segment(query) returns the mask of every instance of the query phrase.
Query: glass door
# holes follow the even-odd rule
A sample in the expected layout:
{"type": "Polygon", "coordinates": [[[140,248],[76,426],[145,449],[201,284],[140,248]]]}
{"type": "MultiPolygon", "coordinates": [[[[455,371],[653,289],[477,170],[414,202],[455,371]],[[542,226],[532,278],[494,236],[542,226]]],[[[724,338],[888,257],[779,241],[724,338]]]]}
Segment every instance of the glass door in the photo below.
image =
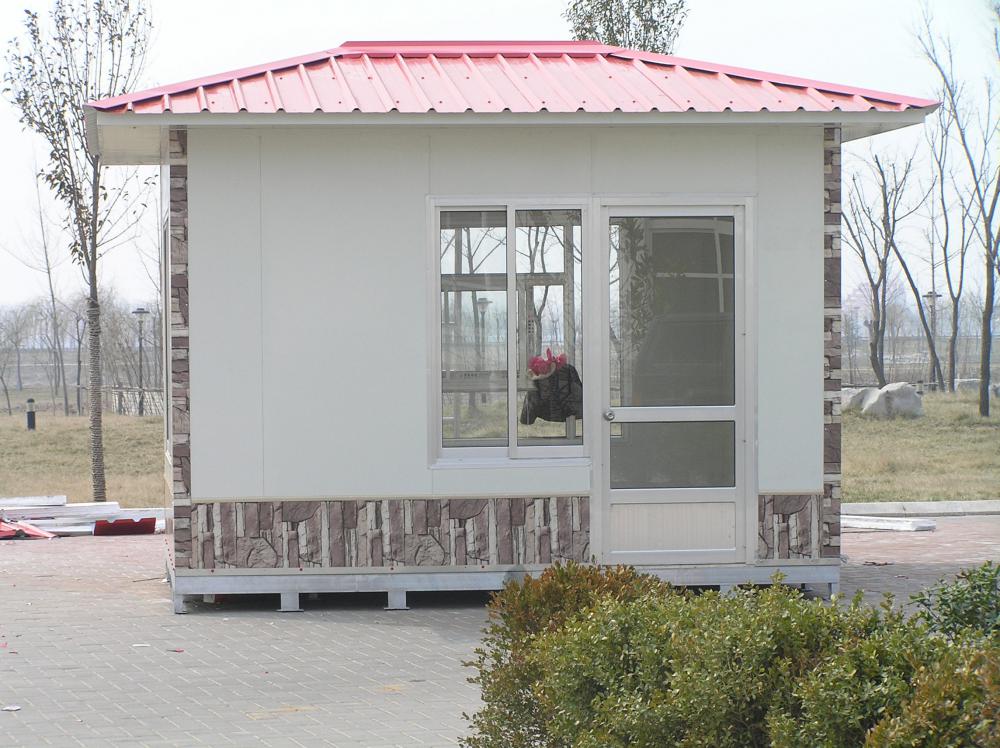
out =
{"type": "Polygon", "coordinates": [[[609,563],[647,564],[736,562],[744,560],[743,446],[743,269],[742,212],[735,208],[676,209],[635,207],[605,209],[609,292],[607,311],[608,390],[603,427],[604,534],[609,563]]]}

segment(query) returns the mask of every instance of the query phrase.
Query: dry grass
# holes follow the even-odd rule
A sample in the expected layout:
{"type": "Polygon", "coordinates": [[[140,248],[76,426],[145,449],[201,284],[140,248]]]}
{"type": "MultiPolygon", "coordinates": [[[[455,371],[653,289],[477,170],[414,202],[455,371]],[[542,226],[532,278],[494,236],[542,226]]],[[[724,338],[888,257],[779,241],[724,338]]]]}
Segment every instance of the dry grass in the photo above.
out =
{"type": "MultiPolygon", "coordinates": [[[[926,417],[914,420],[877,421],[850,414],[844,417],[844,496],[847,501],[926,500],[1000,498],[1000,416],[995,415],[988,420],[977,417],[975,399],[929,394],[924,397],[926,417]]],[[[70,501],[90,501],[89,456],[86,418],[55,416],[47,413],[39,415],[39,429],[33,433],[26,432],[23,414],[0,416],[0,496],[66,494],[70,501]]],[[[161,506],[164,500],[162,423],[159,417],[138,418],[109,415],[105,416],[106,464],[109,498],[127,506],[161,506]]]]}
{"type": "Polygon", "coordinates": [[[1000,499],[1000,402],[993,401],[993,415],[988,420],[978,417],[976,400],[972,397],[928,393],[924,398],[925,417],[919,419],[880,421],[853,414],[845,415],[843,427],[843,492],[846,501],[896,501],[1000,499]]]}
{"type": "MultiPolygon", "coordinates": [[[[24,414],[0,418],[0,496],[65,494],[72,502],[91,501],[87,418],[39,413],[37,431],[26,431],[24,414]]],[[[164,501],[163,425],[160,417],[132,417],[105,415],[105,452],[108,499],[127,507],[163,506],[164,501]]]]}

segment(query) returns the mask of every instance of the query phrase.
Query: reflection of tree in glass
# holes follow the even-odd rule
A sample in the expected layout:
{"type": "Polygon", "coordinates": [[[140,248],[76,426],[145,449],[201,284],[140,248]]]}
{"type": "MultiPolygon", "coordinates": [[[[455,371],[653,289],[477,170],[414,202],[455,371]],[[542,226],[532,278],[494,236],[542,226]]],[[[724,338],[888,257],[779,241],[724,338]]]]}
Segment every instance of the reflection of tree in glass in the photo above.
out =
{"type": "MultiPolygon", "coordinates": [[[[448,259],[453,259],[453,267],[455,275],[472,275],[490,272],[505,272],[506,258],[506,229],[503,225],[482,227],[462,227],[442,232],[441,253],[442,271],[448,263],[448,259]]],[[[453,355],[461,360],[454,362],[469,370],[485,371],[485,352],[486,332],[484,328],[485,314],[479,311],[480,292],[471,289],[468,310],[464,309],[465,293],[459,291],[454,293],[454,308],[450,308],[448,294],[444,298],[443,318],[453,325],[453,355]],[[467,339],[467,315],[471,317],[472,341],[467,339]]],[[[468,393],[468,406],[471,412],[477,410],[476,393],[468,393]]],[[[486,393],[481,393],[482,402],[486,403],[486,393]]],[[[482,297],[488,303],[492,303],[487,294],[482,297]]]]}

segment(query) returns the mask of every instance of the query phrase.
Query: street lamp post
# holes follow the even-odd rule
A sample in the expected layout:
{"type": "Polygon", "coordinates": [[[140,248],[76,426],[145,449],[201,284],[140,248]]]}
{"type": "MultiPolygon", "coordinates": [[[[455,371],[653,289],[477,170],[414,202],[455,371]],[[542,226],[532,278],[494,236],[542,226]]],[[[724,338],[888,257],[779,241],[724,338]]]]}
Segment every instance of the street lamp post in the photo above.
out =
{"type": "Polygon", "coordinates": [[[138,416],[144,416],[144,395],[143,372],[143,325],[145,318],[149,313],[149,310],[144,307],[138,307],[131,312],[136,316],[138,323],[139,334],[138,339],[139,343],[138,382],[139,391],[138,400],[138,416]]]}
{"type": "MultiPolygon", "coordinates": [[[[486,332],[485,319],[487,308],[493,302],[485,297],[479,297],[476,302],[480,317],[479,332],[479,351],[480,367],[481,371],[485,371],[486,353],[486,332]]],[[[487,397],[485,391],[481,396],[481,402],[486,403],[487,397]]]]}

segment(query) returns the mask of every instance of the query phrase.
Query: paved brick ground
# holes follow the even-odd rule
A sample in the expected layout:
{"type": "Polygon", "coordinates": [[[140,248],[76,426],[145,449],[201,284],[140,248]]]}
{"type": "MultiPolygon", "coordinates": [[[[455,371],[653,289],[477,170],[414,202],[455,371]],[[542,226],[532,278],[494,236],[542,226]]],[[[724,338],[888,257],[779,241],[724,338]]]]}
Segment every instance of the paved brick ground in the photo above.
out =
{"type": "Polygon", "coordinates": [[[236,599],[215,605],[193,604],[189,615],[173,616],[163,574],[161,536],[0,542],[0,706],[20,704],[19,713],[0,713],[0,745],[345,745],[453,745],[465,726],[461,712],[475,710],[479,695],[461,664],[474,650],[485,616],[483,595],[454,598],[413,597],[414,609],[403,612],[383,612],[384,596],[342,596],[310,601],[306,613],[277,614],[277,596],[236,599]]]}
{"type": "MultiPolygon", "coordinates": [[[[382,596],[329,597],[307,602],[305,614],[276,614],[276,597],[240,598],[214,605],[194,604],[188,616],[173,616],[162,576],[162,537],[60,539],[55,541],[0,542],[0,706],[20,704],[20,712],[0,712],[0,746],[213,745],[450,745],[464,729],[461,713],[475,709],[478,696],[460,662],[470,657],[484,620],[484,595],[411,596],[412,611],[384,612],[382,596]]],[[[874,602],[887,590],[904,602],[911,592],[965,566],[1000,557],[1000,517],[940,518],[937,533],[849,532],[844,541],[843,591],[848,595],[863,587],[874,602]]]]}
{"type": "Polygon", "coordinates": [[[880,602],[885,592],[893,594],[898,604],[906,606],[911,595],[945,577],[951,578],[961,569],[980,564],[988,560],[1000,561],[1000,514],[969,517],[936,517],[937,529],[933,532],[897,532],[844,530],[842,550],[848,559],[842,570],[842,593],[848,598],[860,589],[865,591],[865,600],[875,603],[880,602]]]}

